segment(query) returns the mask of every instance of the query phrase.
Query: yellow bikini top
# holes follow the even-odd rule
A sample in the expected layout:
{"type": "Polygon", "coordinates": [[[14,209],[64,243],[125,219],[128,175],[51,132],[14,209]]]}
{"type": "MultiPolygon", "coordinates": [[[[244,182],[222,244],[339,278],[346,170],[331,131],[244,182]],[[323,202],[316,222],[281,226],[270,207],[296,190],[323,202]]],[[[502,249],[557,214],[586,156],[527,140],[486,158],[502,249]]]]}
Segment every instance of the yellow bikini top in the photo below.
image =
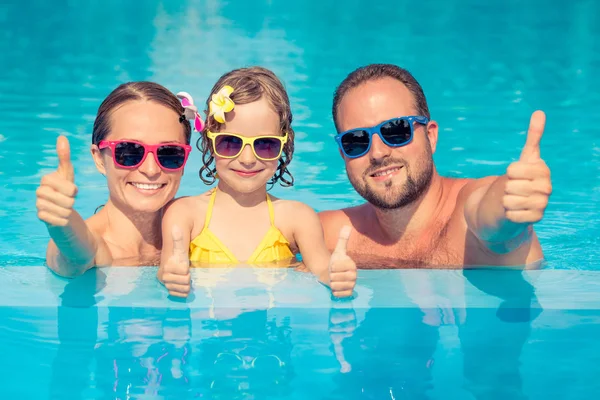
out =
{"type": "MultiPolygon", "coordinates": [[[[241,263],[231,252],[209,229],[209,225],[215,200],[217,190],[215,189],[211,195],[207,210],[203,229],[199,235],[190,242],[189,252],[190,262],[213,264],[211,263],[218,263],[237,264],[241,263]]],[[[290,244],[279,230],[274,223],[274,210],[269,196],[267,193],[267,202],[269,211],[271,226],[258,246],[248,260],[242,262],[252,264],[261,263],[268,263],[292,259],[296,257],[290,249],[290,244]]]]}

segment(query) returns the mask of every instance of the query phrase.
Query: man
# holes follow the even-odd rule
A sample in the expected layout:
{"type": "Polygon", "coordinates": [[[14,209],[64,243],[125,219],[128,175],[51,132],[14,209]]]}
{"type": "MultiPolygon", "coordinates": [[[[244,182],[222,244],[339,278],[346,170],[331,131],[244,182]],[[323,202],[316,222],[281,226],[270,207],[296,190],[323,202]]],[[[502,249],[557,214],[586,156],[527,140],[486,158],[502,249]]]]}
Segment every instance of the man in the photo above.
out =
{"type": "Polygon", "coordinates": [[[504,175],[475,179],[453,179],[438,175],[433,160],[438,138],[438,124],[432,120],[422,88],[409,72],[394,65],[374,64],[354,70],[336,89],[333,105],[333,117],[338,133],[336,137],[349,179],[355,189],[368,203],[356,207],[320,212],[328,248],[335,247],[342,225],[351,225],[353,229],[348,242],[348,254],[363,268],[392,268],[503,265],[534,265],[544,257],[532,225],[542,219],[552,189],[549,169],[541,158],[539,145],[544,130],[545,114],[539,110],[532,114],[526,141],[519,159],[508,167],[504,175]]]}

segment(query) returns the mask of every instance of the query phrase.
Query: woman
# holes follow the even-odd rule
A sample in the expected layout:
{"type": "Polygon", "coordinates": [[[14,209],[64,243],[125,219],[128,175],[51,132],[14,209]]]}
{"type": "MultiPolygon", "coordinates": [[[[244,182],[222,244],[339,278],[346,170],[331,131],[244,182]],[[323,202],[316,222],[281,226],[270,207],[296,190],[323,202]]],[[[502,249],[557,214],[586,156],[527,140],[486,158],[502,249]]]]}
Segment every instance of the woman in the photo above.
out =
{"type": "Polygon", "coordinates": [[[46,260],[49,267],[60,276],[70,277],[79,275],[95,265],[159,265],[162,244],[161,223],[164,206],[174,198],[179,186],[184,166],[190,152],[191,127],[178,98],[161,85],[149,82],[131,82],[118,87],[101,103],[93,128],[91,152],[98,171],[106,176],[110,198],[100,211],[85,221],[73,208],[77,192],[68,141],[63,135],[57,139],[58,170],[43,177],[36,192],[38,216],[46,225],[51,238],[47,251],[46,260]]]}

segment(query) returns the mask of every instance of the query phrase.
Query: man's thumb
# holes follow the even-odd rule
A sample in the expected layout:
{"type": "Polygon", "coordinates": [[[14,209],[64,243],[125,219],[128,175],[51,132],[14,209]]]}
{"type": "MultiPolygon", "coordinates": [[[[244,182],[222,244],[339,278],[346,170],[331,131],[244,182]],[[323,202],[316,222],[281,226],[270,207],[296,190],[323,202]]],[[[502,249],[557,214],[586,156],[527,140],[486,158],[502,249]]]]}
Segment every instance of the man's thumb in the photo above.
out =
{"type": "Polygon", "coordinates": [[[68,139],[62,135],[58,137],[56,144],[56,150],[59,162],[58,171],[64,178],[74,183],[74,169],[70,157],[70,147],[68,139]]]}

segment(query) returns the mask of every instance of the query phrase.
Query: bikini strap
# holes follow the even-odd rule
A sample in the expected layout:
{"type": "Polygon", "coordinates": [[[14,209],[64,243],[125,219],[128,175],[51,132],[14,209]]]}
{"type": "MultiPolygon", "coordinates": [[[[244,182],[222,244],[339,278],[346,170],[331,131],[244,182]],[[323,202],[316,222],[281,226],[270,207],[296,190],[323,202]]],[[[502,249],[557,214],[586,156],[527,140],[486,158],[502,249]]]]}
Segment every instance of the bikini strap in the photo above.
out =
{"type": "Polygon", "coordinates": [[[271,224],[273,227],[275,226],[274,211],[272,203],[270,199],[270,197],[267,193],[267,201],[269,212],[270,220],[271,224]]]}
{"type": "Polygon", "coordinates": [[[207,229],[209,225],[212,214],[212,211],[214,204],[216,196],[216,187],[211,194],[205,217],[204,225],[203,229],[207,229]]]}

